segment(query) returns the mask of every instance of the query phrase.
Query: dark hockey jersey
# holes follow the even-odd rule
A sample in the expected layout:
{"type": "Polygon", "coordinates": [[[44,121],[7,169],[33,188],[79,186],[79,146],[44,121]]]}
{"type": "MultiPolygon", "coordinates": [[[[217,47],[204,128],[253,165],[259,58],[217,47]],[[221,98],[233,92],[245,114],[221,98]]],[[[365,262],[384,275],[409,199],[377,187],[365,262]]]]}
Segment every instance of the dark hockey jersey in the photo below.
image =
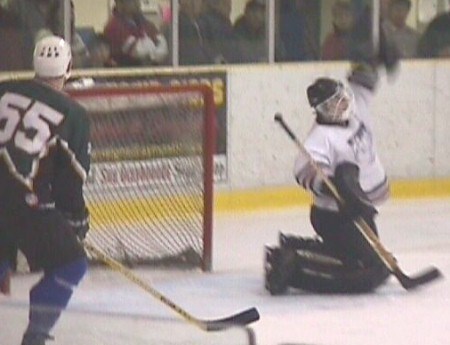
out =
{"type": "Polygon", "coordinates": [[[9,81],[0,83],[0,190],[1,208],[9,204],[25,202],[31,206],[46,208],[56,207],[64,212],[75,213],[81,212],[85,206],[82,189],[88,173],[90,164],[89,121],[85,109],[63,93],[55,90],[44,84],[34,81],[9,81]]]}

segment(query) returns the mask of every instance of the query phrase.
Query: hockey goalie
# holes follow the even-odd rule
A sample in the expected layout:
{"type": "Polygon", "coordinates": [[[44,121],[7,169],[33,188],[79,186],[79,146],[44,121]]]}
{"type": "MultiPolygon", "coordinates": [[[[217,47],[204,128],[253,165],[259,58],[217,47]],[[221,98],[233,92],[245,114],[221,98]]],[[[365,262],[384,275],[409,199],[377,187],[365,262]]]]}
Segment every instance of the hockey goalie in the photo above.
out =
{"type": "Polygon", "coordinates": [[[383,42],[378,59],[363,59],[352,67],[346,84],[340,81],[329,78],[319,78],[307,88],[307,99],[315,114],[315,121],[303,145],[310,156],[300,153],[295,163],[294,173],[296,181],[300,186],[313,194],[313,202],[310,212],[310,221],[318,238],[305,238],[279,233],[279,246],[265,246],[265,287],[273,295],[282,294],[290,287],[318,293],[363,293],[372,291],[384,283],[389,276],[390,272],[356,226],[355,220],[361,218],[369,225],[374,234],[378,236],[376,224],[374,220],[377,213],[376,207],[389,197],[389,186],[386,174],[376,150],[369,108],[378,79],[378,66],[382,64],[389,73],[397,66],[397,55],[394,48],[383,42]],[[330,190],[329,185],[323,179],[324,174],[337,191],[339,198],[330,190]]]}

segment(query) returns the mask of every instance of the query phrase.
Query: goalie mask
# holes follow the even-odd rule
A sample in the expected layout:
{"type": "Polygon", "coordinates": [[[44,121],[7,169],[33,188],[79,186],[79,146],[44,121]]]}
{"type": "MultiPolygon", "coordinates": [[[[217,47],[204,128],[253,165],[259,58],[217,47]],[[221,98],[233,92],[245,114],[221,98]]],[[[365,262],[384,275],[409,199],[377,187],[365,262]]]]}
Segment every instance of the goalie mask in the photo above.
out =
{"type": "Polygon", "coordinates": [[[307,92],[308,100],[310,104],[315,110],[319,121],[326,123],[338,124],[347,122],[353,112],[353,94],[349,89],[345,87],[343,83],[329,78],[318,78],[313,84],[308,87],[307,92]]]}
{"type": "Polygon", "coordinates": [[[65,40],[57,36],[47,36],[38,41],[36,44],[33,57],[34,70],[37,75],[44,78],[53,78],[64,77],[69,79],[72,65],[71,47],[65,40]]]}

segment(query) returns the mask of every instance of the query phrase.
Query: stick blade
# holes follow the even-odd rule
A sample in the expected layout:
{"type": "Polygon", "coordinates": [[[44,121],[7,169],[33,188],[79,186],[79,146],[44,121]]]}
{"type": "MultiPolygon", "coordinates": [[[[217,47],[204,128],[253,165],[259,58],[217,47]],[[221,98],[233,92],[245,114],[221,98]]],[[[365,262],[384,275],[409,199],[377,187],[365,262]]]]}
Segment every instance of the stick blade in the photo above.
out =
{"type": "Polygon", "coordinates": [[[420,273],[413,277],[408,277],[402,272],[395,272],[395,276],[396,276],[403,287],[407,290],[411,290],[440,278],[444,278],[440,270],[434,267],[432,267],[420,273]]]}
{"type": "Polygon", "coordinates": [[[250,308],[248,309],[228,317],[220,319],[203,321],[206,331],[219,331],[228,328],[236,326],[245,326],[251,323],[259,320],[260,316],[258,310],[255,308],[250,308]]]}

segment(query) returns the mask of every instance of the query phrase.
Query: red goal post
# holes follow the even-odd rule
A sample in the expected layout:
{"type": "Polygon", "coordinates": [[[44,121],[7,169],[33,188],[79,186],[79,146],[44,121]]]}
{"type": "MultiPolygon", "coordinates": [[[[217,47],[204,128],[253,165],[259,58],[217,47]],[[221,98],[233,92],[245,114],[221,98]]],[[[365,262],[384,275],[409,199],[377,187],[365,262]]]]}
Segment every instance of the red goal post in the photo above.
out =
{"type": "Polygon", "coordinates": [[[212,89],[205,85],[181,86],[139,86],[95,85],[90,88],[68,90],[69,94],[86,108],[91,121],[91,170],[84,190],[91,213],[91,230],[88,234],[88,239],[106,254],[120,261],[130,264],[170,264],[188,266],[199,266],[205,271],[212,270],[213,183],[213,160],[216,144],[216,111],[212,89]]]}

